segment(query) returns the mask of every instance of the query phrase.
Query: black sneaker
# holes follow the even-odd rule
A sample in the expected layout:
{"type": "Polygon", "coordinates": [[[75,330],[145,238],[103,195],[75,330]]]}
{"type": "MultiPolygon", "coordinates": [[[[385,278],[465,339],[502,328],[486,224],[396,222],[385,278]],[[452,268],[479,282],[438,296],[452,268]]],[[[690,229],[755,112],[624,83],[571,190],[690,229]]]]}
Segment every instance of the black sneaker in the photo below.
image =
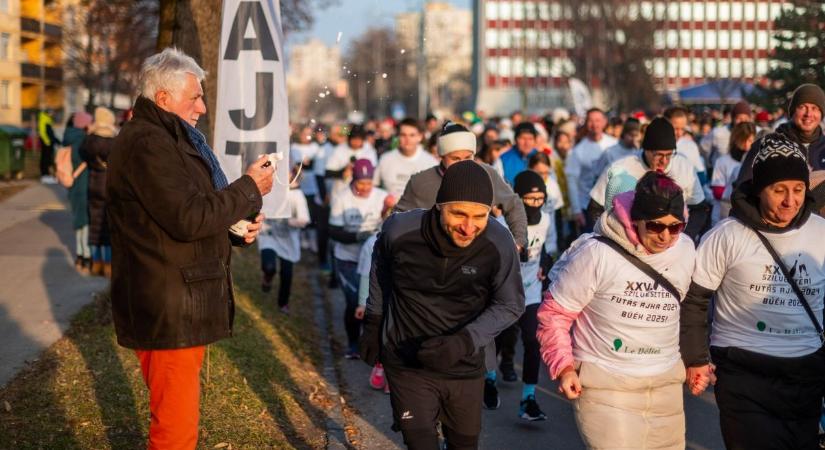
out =
{"type": "Polygon", "coordinates": [[[530,395],[524,400],[520,401],[520,411],[519,413],[521,418],[530,421],[539,421],[547,419],[546,415],[542,412],[537,403],[534,396],[530,395]]]}
{"type": "Polygon", "coordinates": [[[501,365],[500,370],[502,374],[502,379],[507,382],[514,382],[518,380],[518,377],[512,365],[501,365]]]}
{"type": "Polygon", "coordinates": [[[498,393],[495,380],[487,379],[485,381],[483,402],[485,408],[490,410],[494,410],[499,408],[501,403],[498,393]]]}

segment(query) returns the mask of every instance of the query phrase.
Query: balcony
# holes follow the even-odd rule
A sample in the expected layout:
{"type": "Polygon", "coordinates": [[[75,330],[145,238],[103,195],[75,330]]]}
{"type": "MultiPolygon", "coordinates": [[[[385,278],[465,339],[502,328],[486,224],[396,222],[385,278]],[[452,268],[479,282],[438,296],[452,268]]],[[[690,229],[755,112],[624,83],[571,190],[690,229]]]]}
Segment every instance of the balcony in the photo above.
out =
{"type": "MultiPolygon", "coordinates": [[[[46,82],[50,84],[61,84],[63,80],[63,69],[60,67],[49,67],[44,67],[43,76],[46,82]]],[[[26,63],[21,63],[21,76],[25,79],[33,79],[40,80],[41,76],[41,70],[42,66],[36,64],[26,63]]]]}
{"type": "Polygon", "coordinates": [[[21,20],[21,31],[24,32],[39,34],[41,31],[40,22],[39,20],[25,17],[21,17],[20,22],[21,20]]]}

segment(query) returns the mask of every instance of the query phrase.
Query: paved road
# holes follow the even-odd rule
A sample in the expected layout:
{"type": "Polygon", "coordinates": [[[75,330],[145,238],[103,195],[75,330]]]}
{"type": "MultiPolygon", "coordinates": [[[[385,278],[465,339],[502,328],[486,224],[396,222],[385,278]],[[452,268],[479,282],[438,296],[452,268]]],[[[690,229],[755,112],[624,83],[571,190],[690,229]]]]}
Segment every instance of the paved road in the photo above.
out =
{"type": "Polygon", "coordinates": [[[5,385],[25,364],[62,336],[74,314],[91,300],[92,293],[105,287],[105,279],[80,276],[73,268],[74,236],[65,196],[65,189],[59,186],[46,186],[29,181],[29,187],[0,203],[0,344],[0,387],[5,385]]]}
{"type": "MultiPolygon", "coordinates": [[[[526,422],[518,417],[518,406],[521,394],[521,382],[508,383],[499,381],[499,387],[502,403],[501,409],[493,411],[484,410],[480,448],[489,450],[538,448],[572,450],[585,449],[576,427],[570,403],[557,394],[555,384],[542,372],[537,393],[537,400],[549,419],[543,422],[526,422]]],[[[389,396],[371,389],[368,384],[370,368],[361,361],[344,360],[339,354],[342,380],[342,390],[350,405],[359,413],[355,421],[361,433],[361,449],[404,449],[401,435],[390,430],[392,422],[389,396]]],[[[712,393],[707,392],[697,399],[686,393],[687,449],[708,450],[724,449],[718,424],[718,413],[712,393]]],[[[346,343],[343,325],[343,311],[344,299],[339,289],[328,293],[335,313],[333,318],[338,342],[346,343]]],[[[520,363],[520,353],[515,360],[520,363]]]]}

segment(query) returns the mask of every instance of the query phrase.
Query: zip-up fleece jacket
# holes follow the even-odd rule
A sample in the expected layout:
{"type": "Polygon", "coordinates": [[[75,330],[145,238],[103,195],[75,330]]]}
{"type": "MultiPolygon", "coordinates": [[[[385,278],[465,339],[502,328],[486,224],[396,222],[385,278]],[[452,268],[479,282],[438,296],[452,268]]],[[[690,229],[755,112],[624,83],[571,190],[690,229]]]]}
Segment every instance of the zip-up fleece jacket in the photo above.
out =
{"type": "Polygon", "coordinates": [[[419,209],[392,215],[384,224],[374,248],[370,279],[370,289],[366,312],[368,316],[381,318],[367,323],[381,324],[382,333],[373,333],[383,341],[379,357],[386,366],[430,373],[440,377],[464,379],[480,377],[485,372],[483,347],[491,344],[497,335],[519,319],[524,310],[524,295],[518,256],[509,231],[501,224],[490,217],[486,228],[469,246],[462,248],[455,246],[440,224],[440,214],[435,206],[429,210],[419,209]],[[472,339],[474,351],[446,371],[437,373],[420,365],[415,356],[421,343],[428,338],[454,334],[466,329],[472,339]]]}

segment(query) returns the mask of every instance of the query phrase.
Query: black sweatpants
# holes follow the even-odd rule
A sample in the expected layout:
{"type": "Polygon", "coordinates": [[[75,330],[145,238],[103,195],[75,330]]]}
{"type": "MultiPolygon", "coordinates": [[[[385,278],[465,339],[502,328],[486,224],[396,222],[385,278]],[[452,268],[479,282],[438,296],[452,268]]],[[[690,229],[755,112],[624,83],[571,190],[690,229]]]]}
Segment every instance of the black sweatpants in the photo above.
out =
{"type": "Polygon", "coordinates": [[[289,298],[291,293],[291,287],[293,275],[293,263],[277,256],[276,252],[271,249],[265,249],[261,251],[261,268],[267,280],[271,280],[277,272],[277,261],[280,261],[281,270],[278,297],[278,303],[279,307],[287,306],[289,302],[289,298]]]}
{"type": "Polygon", "coordinates": [[[537,312],[540,304],[527,305],[518,322],[521,332],[522,342],[524,347],[522,380],[526,384],[538,384],[538,379],[541,363],[540,346],[536,335],[538,323],[537,318],[537,312]]]}
{"type": "Polygon", "coordinates": [[[386,379],[392,387],[390,394],[394,423],[393,428],[402,432],[405,444],[409,450],[440,450],[436,425],[440,420],[447,448],[453,450],[472,450],[478,448],[478,439],[481,428],[481,411],[484,380],[482,376],[471,379],[452,379],[444,378],[422,371],[414,371],[397,367],[385,366],[386,379]]]}
{"type": "Polygon", "coordinates": [[[518,341],[519,329],[518,323],[514,323],[506,329],[501,332],[495,339],[496,353],[501,356],[501,360],[500,367],[512,369],[514,365],[515,347],[518,341]]]}
{"type": "Polygon", "coordinates": [[[818,426],[825,387],[825,354],[822,350],[806,356],[793,358],[780,358],[756,353],[733,347],[711,347],[711,355],[716,367],[717,382],[715,386],[715,394],[720,413],[720,423],[725,445],[728,450],[818,450],[818,426]]]}

